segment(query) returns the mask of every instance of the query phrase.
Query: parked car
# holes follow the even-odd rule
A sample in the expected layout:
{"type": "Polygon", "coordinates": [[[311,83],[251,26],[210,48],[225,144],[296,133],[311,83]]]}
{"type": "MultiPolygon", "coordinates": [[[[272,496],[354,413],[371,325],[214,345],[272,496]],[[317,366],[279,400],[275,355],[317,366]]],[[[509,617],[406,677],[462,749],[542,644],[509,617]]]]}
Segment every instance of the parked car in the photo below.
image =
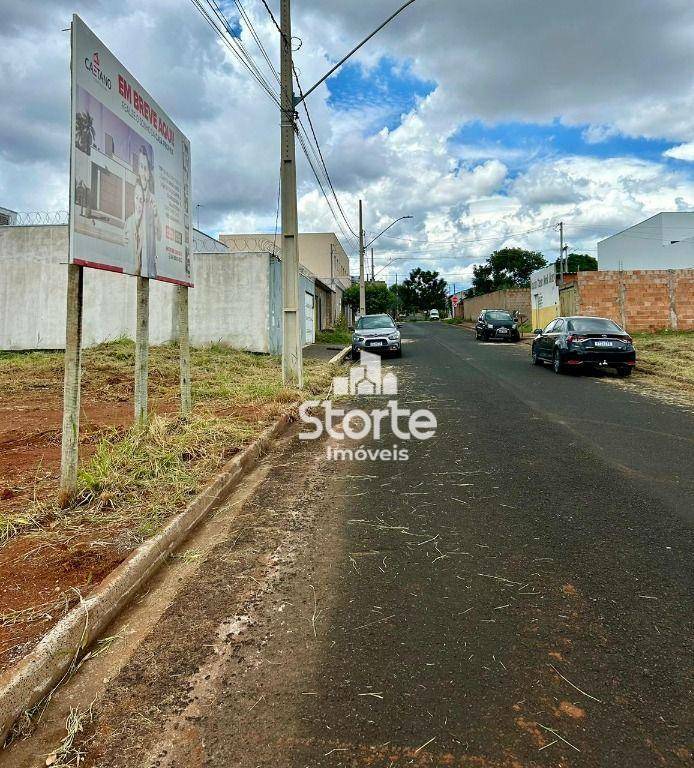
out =
{"type": "Polygon", "coordinates": [[[431,309],[429,313],[429,319],[432,320],[440,320],[440,315],[439,310],[435,309],[431,309]]]}
{"type": "Polygon", "coordinates": [[[352,358],[357,360],[362,350],[378,354],[391,353],[398,357],[401,357],[401,335],[394,320],[387,314],[362,315],[357,321],[352,338],[352,358]]]}
{"type": "Polygon", "coordinates": [[[495,340],[520,341],[519,323],[509,311],[493,309],[491,310],[482,310],[475,325],[476,339],[484,341],[495,340]]]}
{"type": "Polygon", "coordinates": [[[573,316],[556,318],[543,330],[538,329],[534,331],[535,337],[532,344],[532,362],[537,365],[551,363],[555,373],[561,373],[570,368],[577,370],[593,367],[614,367],[620,376],[629,376],[636,363],[636,353],[631,336],[612,320],[606,318],[573,316]]]}

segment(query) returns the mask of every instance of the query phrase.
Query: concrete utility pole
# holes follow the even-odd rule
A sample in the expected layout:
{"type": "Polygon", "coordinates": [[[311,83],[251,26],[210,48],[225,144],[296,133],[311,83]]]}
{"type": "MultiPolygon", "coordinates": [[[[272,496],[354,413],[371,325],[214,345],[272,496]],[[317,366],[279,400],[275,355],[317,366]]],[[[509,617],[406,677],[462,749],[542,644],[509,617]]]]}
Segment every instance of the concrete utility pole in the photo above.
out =
{"type": "Polygon", "coordinates": [[[560,281],[560,285],[564,285],[564,265],[563,261],[564,255],[563,232],[563,221],[558,224],[560,235],[559,267],[560,281]]]}
{"type": "Polygon", "coordinates": [[[365,273],[364,260],[365,256],[362,204],[362,200],[359,200],[359,249],[360,271],[359,277],[360,311],[360,315],[362,316],[366,314],[365,281],[365,273]]]}
{"type": "Polygon", "coordinates": [[[395,318],[397,319],[399,312],[399,303],[398,282],[398,277],[396,272],[395,274],[395,318]]]}
{"type": "Polygon", "coordinates": [[[374,250],[372,246],[371,251],[371,282],[375,282],[375,277],[374,258],[374,250]]]}
{"type": "Polygon", "coordinates": [[[281,56],[281,200],[282,228],[283,322],[283,380],[285,384],[301,388],[303,384],[302,346],[300,337],[298,226],[295,152],[295,104],[293,88],[293,75],[291,37],[291,15],[290,0],[280,0],[281,56]]]}

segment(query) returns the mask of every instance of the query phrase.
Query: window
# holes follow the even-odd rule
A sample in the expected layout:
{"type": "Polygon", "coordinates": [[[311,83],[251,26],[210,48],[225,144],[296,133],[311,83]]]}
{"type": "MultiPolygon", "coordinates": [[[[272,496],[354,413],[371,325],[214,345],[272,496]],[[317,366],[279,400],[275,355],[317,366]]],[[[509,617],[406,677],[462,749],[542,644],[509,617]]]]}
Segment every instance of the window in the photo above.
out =
{"type": "Polygon", "coordinates": [[[553,330],[557,322],[558,321],[554,320],[547,325],[543,331],[544,334],[551,333],[553,330]]]}
{"type": "Polygon", "coordinates": [[[601,334],[612,333],[623,333],[623,330],[615,323],[609,319],[597,318],[575,318],[568,321],[568,330],[578,333],[597,333],[601,334]]]}
{"type": "Polygon", "coordinates": [[[561,333],[564,331],[565,323],[563,319],[555,320],[555,324],[553,330],[554,333],[561,333]]]}

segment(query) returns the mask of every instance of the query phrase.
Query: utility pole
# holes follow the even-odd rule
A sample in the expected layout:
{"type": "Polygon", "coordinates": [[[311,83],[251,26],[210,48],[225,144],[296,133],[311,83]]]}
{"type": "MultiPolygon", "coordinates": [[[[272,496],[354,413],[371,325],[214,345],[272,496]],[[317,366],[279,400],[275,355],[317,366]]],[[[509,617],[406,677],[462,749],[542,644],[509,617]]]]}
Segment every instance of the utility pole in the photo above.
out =
{"type": "Polygon", "coordinates": [[[371,251],[371,282],[375,282],[375,278],[374,257],[374,249],[372,246],[371,251]]]}
{"type": "Polygon", "coordinates": [[[396,272],[395,275],[395,317],[397,321],[399,311],[399,304],[398,281],[398,277],[396,272]]]}
{"type": "Polygon", "coordinates": [[[291,15],[290,0],[280,0],[281,102],[281,197],[282,243],[283,309],[283,380],[285,384],[301,388],[303,384],[302,346],[300,336],[298,226],[296,177],[295,148],[295,105],[293,87],[293,73],[291,39],[291,15]]]}
{"type": "Polygon", "coordinates": [[[360,289],[359,291],[360,299],[359,303],[360,307],[360,315],[362,316],[366,314],[365,281],[365,272],[364,259],[365,257],[363,221],[362,206],[362,202],[360,198],[359,203],[359,254],[360,264],[359,285],[360,289]]]}
{"type": "Polygon", "coordinates": [[[563,287],[564,281],[564,264],[563,260],[564,256],[563,231],[563,221],[558,223],[560,235],[560,244],[559,257],[560,255],[559,264],[560,283],[563,287]]]}

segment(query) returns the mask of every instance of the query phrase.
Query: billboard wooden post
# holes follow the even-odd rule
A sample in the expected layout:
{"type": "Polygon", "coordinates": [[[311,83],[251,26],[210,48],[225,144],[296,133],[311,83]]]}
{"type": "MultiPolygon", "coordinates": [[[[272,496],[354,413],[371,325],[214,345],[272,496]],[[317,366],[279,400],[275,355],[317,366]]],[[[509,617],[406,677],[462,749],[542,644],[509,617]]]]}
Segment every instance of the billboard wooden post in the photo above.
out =
{"type": "Polygon", "coordinates": [[[146,421],[148,413],[148,367],[149,345],[149,278],[137,276],[137,290],[135,366],[135,421],[139,423],[146,421]]]}
{"type": "Polygon", "coordinates": [[[64,397],[61,456],[61,503],[67,503],[73,496],[76,488],[78,457],[81,375],[82,316],[83,304],[83,267],[69,263],[68,268],[66,327],[66,342],[64,362],[64,397]]]}
{"type": "Polygon", "coordinates": [[[191,380],[190,371],[189,313],[188,305],[189,291],[188,286],[179,285],[177,289],[178,297],[178,331],[180,362],[180,376],[181,410],[183,416],[189,416],[192,410],[191,380]]]}

